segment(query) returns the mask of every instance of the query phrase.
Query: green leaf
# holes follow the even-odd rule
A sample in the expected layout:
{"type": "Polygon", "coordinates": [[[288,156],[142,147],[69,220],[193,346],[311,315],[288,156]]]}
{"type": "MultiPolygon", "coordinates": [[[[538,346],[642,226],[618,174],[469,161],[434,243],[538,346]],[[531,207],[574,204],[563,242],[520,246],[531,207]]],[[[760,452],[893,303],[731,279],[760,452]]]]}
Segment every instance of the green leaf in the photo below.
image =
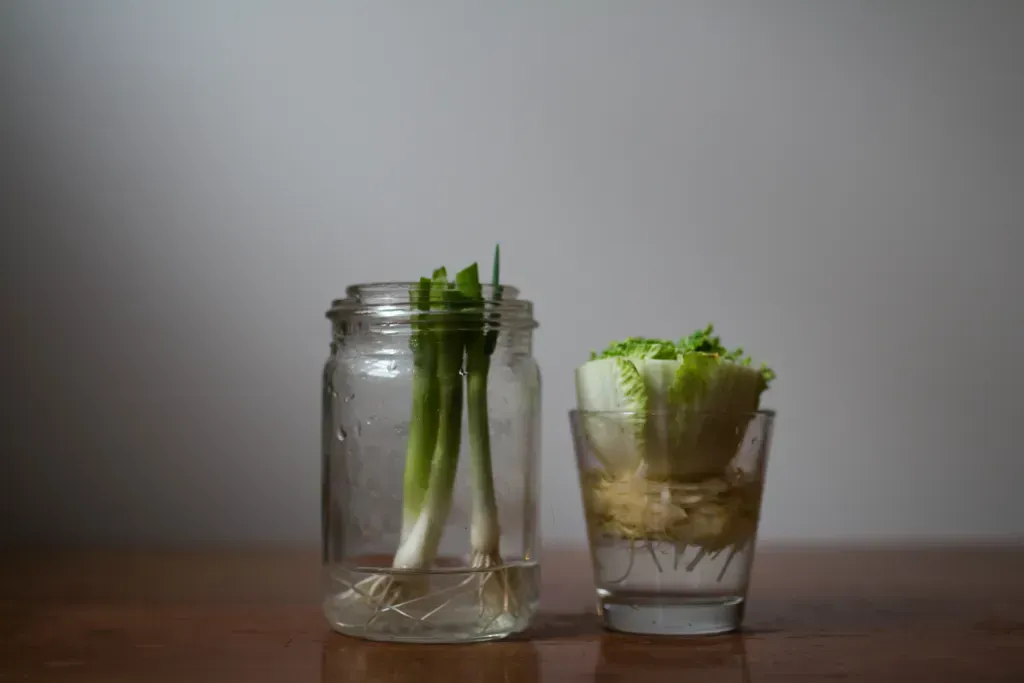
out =
{"type": "MultiPolygon", "coordinates": [[[[498,335],[499,314],[495,313],[490,316],[490,322],[491,326],[486,334],[484,348],[484,353],[488,356],[492,355],[495,349],[498,335]]],[[[496,245],[495,248],[492,272],[492,288],[495,305],[499,303],[501,299],[501,295],[499,283],[500,267],[500,245],[496,245]]]]}
{"type": "Polygon", "coordinates": [[[717,357],[701,353],[693,353],[686,355],[676,371],[675,379],[669,389],[669,402],[675,405],[692,405],[705,396],[711,381],[712,376],[717,369],[719,362],[717,357]]]}
{"type": "Polygon", "coordinates": [[[482,300],[482,289],[480,284],[477,264],[474,263],[458,272],[455,279],[456,287],[467,299],[474,301],[482,300]]]}
{"type": "Polygon", "coordinates": [[[643,377],[633,362],[624,358],[615,358],[615,366],[618,372],[618,388],[626,409],[635,412],[643,412],[647,410],[647,392],[643,377]]]}

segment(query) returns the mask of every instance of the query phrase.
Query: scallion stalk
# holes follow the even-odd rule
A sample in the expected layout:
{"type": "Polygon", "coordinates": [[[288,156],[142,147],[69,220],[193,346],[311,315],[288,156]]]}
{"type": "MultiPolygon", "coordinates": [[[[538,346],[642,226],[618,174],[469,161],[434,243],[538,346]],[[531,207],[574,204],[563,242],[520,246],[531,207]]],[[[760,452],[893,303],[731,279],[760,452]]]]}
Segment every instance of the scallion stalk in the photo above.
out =
{"type": "MultiPolygon", "coordinates": [[[[485,304],[476,263],[459,274],[455,282],[460,292],[476,304],[466,335],[466,369],[468,428],[472,477],[472,504],[470,538],[471,565],[478,568],[501,566],[500,541],[501,531],[495,493],[491,453],[488,400],[488,378],[492,354],[496,345],[497,331],[494,326],[486,330],[485,304]]],[[[500,294],[499,284],[500,249],[496,246],[492,280],[493,295],[497,301],[500,294]]]]}
{"type": "Polygon", "coordinates": [[[429,313],[431,300],[432,279],[424,277],[420,279],[419,287],[409,292],[413,303],[422,313],[413,317],[413,333],[410,345],[413,353],[413,399],[403,485],[403,516],[401,538],[403,543],[419,516],[428,486],[432,460],[438,434],[439,414],[439,384],[437,376],[437,339],[430,327],[429,313]]]}
{"type": "MultiPolygon", "coordinates": [[[[463,402],[463,387],[462,380],[464,344],[460,309],[464,306],[463,297],[458,291],[449,287],[446,270],[440,267],[434,274],[430,295],[431,310],[444,312],[431,314],[431,330],[436,356],[437,410],[437,433],[425,490],[416,487],[422,485],[423,454],[418,450],[414,459],[417,469],[413,476],[407,476],[405,481],[412,481],[413,496],[422,496],[416,519],[407,530],[393,561],[393,566],[406,569],[422,569],[434,562],[451,506],[454,482],[461,443],[461,429],[463,402]]],[[[412,511],[416,499],[405,508],[412,511]]],[[[411,425],[410,436],[415,431],[411,425]]]]}

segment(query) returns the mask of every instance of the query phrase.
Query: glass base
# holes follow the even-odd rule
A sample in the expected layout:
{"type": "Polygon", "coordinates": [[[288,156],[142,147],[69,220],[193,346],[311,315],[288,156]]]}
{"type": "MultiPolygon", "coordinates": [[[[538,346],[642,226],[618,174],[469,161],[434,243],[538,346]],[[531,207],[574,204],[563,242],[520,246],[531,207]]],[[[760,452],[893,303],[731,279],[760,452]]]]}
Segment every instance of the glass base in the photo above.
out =
{"type": "Polygon", "coordinates": [[[415,643],[462,643],[498,640],[523,631],[528,627],[537,610],[539,599],[539,568],[536,562],[514,562],[486,569],[457,567],[410,572],[386,568],[354,567],[341,564],[329,568],[330,591],[323,605],[328,622],[334,630],[348,636],[377,641],[415,643]]]}
{"type": "Polygon", "coordinates": [[[685,598],[662,596],[645,596],[603,595],[599,594],[599,605],[605,629],[633,634],[689,636],[721,634],[738,630],[742,623],[745,603],[743,597],[713,598],[685,598]]]}
{"type": "Polygon", "coordinates": [[[524,629],[485,633],[480,633],[449,631],[422,631],[414,635],[405,636],[387,633],[382,633],[367,629],[356,627],[348,627],[334,623],[330,623],[332,630],[347,637],[386,643],[431,644],[467,644],[503,640],[519,633],[524,629]]]}

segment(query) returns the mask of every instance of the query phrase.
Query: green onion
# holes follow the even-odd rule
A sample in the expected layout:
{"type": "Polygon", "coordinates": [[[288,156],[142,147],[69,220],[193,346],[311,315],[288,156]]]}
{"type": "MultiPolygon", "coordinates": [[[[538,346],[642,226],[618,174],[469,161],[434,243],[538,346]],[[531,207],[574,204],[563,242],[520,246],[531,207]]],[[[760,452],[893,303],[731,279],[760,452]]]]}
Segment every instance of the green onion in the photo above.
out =
{"type": "MultiPolygon", "coordinates": [[[[472,303],[474,310],[467,318],[466,347],[466,371],[468,426],[472,475],[472,504],[470,538],[471,564],[475,567],[488,567],[501,564],[500,547],[500,528],[494,488],[490,441],[487,394],[490,359],[496,344],[496,329],[485,330],[484,301],[476,263],[457,275],[456,284],[460,292],[472,303]]],[[[494,292],[497,297],[497,281],[499,265],[499,253],[496,248],[494,270],[494,292]]]]}
{"type": "MultiPolygon", "coordinates": [[[[494,302],[486,301],[476,263],[458,272],[450,283],[445,267],[435,270],[431,278],[423,278],[408,292],[413,309],[410,345],[413,357],[412,405],[404,473],[401,540],[392,563],[393,568],[423,570],[435,563],[451,509],[461,444],[464,394],[467,412],[471,474],[470,567],[495,570],[473,574],[481,604],[481,618],[497,618],[497,614],[517,609],[515,596],[500,553],[500,529],[493,475],[487,395],[491,357],[497,345],[497,314],[487,309],[500,299],[499,278],[500,249],[496,247],[492,278],[494,302]]],[[[366,579],[346,595],[352,599],[365,598],[380,606],[412,598],[427,587],[409,578],[382,574],[366,579]]]]}
{"type": "MultiPolygon", "coordinates": [[[[424,377],[417,386],[414,374],[414,394],[421,387],[427,387],[421,404],[430,407],[429,397],[436,383],[437,426],[428,478],[423,476],[428,444],[426,437],[432,432],[434,411],[430,411],[429,416],[413,413],[406,464],[412,464],[412,472],[407,468],[404,479],[406,498],[403,502],[404,514],[411,520],[408,528],[403,524],[403,538],[393,562],[396,568],[426,568],[434,561],[450,510],[461,442],[463,388],[462,381],[464,342],[460,309],[464,307],[463,295],[448,285],[446,269],[440,268],[434,274],[430,289],[430,309],[442,312],[432,314],[429,333],[421,328],[415,333],[414,366],[418,355],[424,353],[422,346],[433,349],[435,374],[432,383],[424,377]]],[[[414,407],[421,399],[417,393],[414,397],[414,407]]]]}

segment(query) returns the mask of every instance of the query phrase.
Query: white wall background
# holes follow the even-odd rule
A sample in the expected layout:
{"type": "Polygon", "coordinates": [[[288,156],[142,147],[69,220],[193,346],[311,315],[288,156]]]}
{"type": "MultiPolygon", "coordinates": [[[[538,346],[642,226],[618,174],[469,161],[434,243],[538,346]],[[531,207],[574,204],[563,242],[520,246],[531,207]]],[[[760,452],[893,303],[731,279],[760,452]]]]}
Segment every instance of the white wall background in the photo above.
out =
{"type": "Polygon", "coordinates": [[[770,400],[780,413],[762,531],[768,539],[1024,536],[1022,420],[1024,142],[1024,2],[752,0],[610,2],[139,2],[8,0],[0,6],[0,184],[4,403],[0,436],[0,536],[9,540],[313,542],[319,535],[319,376],[329,337],[323,310],[348,282],[415,277],[437,265],[488,259],[494,241],[502,242],[506,278],[534,300],[541,324],[535,350],[545,374],[543,525],[547,541],[580,541],[583,533],[566,417],[573,399],[571,370],[591,349],[632,333],[677,337],[713,319],[726,339],[770,361],[780,374],[770,400]]]}

